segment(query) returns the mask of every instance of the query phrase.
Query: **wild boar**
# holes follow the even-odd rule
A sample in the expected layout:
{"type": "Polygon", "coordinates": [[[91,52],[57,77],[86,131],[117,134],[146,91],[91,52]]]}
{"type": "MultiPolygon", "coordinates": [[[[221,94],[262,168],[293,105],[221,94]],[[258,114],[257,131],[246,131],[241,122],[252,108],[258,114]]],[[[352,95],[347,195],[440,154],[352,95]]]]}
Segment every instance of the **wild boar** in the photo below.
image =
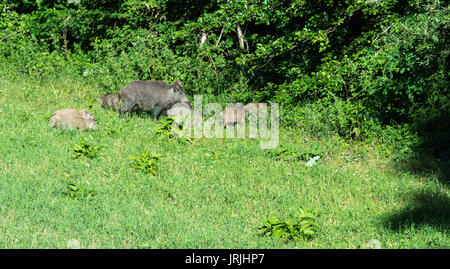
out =
{"type": "Polygon", "coordinates": [[[102,103],[102,107],[111,107],[115,110],[119,109],[120,98],[118,94],[108,93],[110,94],[103,95],[99,95],[99,97],[102,103]]]}
{"type": "Polygon", "coordinates": [[[133,81],[120,90],[120,95],[121,105],[119,109],[119,113],[121,116],[124,112],[133,111],[136,105],[153,114],[156,119],[159,119],[160,115],[165,114],[175,103],[182,103],[187,104],[190,108],[192,105],[186,95],[183,87],[180,81],[178,81],[174,84],[168,84],[162,81],[133,81]]]}
{"type": "Polygon", "coordinates": [[[70,129],[79,128],[84,130],[89,129],[98,129],[96,122],[96,118],[87,110],[67,109],[59,110],[52,114],[50,120],[49,126],[52,127],[60,128],[64,126],[70,129]]]}
{"type": "Polygon", "coordinates": [[[240,125],[245,124],[245,118],[246,110],[244,107],[240,106],[228,106],[222,111],[223,123],[223,127],[225,127],[228,125],[233,125],[238,124],[240,125]]]}

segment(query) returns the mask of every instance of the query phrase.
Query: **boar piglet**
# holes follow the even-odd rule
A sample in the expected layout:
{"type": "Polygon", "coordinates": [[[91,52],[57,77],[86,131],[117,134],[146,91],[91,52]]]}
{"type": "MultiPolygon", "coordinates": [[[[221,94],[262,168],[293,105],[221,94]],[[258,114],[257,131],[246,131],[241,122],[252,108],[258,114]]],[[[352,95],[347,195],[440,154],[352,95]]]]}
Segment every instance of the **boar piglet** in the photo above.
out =
{"type": "Polygon", "coordinates": [[[241,125],[245,124],[245,116],[246,110],[244,107],[240,106],[228,106],[222,111],[223,123],[223,127],[225,127],[229,125],[234,125],[236,124],[241,125]]]}
{"type": "Polygon", "coordinates": [[[58,128],[58,129],[62,127],[66,127],[70,129],[74,129],[79,128],[84,130],[89,129],[98,129],[96,122],[96,118],[87,110],[67,109],[59,110],[51,115],[50,122],[49,126],[58,128]]]}
{"type": "Polygon", "coordinates": [[[110,94],[103,95],[99,95],[99,97],[102,103],[102,107],[111,107],[115,110],[119,109],[120,98],[118,94],[108,93],[110,94]]]}

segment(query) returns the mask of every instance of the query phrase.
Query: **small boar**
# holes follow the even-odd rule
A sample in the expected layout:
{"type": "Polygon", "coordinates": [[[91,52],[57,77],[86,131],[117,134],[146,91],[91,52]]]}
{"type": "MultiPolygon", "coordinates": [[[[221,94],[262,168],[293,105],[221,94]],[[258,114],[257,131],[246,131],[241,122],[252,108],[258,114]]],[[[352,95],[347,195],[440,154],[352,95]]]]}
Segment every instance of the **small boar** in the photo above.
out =
{"type": "Polygon", "coordinates": [[[110,94],[103,95],[99,95],[99,97],[102,103],[102,107],[111,107],[115,110],[118,110],[119,108],[120,98],[118,94],[108,93],[110,94]]]}
{"type": "Polygon", "coordinates": [[[67,109],[59,110],[52,114],[50,120],[49,126],[52,127],[60,128],[63,126],[69,128],[69,129],[80,128],[84,130],[89,129],[98,129],[96,122],[96,118],[87,110],[67,109]]]}
{"type": "Polygon", "coordinates": [[[132,111],[136,105],[137,105],[147,111],[152,112],[154,117],[158,120],[161,114],[166,114],[169,109],[176,103],[183,103],[191,107],[193,106],[185,94],[184,89],[180,81],[178,81],[174,84],[168,84],[162,81],[133,81],[120,90],[120,99],[122,103],[119,109],[119,113],[120,115],[128,111],[132,111]]]}
{"type": "Polygon", "coordinates": [[[223,123],[223,127],[225,127],[228,125],[233,125],[238,124],[240,125],[245,124],[245,118],[246,110],[244,107],[240,106],[228,107],[228,106],[222,111],[223,123]]]}

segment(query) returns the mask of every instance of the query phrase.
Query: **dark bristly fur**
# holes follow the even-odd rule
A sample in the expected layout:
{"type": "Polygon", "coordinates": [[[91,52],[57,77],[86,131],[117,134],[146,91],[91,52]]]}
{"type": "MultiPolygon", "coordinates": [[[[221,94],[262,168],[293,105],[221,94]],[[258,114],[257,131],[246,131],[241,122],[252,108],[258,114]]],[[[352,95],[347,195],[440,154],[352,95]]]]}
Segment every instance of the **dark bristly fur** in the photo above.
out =
{"type": "Polygon", "coordinates": [[[174,84],[168,84],[162,81],[133,81],[120,90],[120,96],[121,104],[119,110],[119,114],[129,111],[132,111],[136,105],[137,105],[147,111],[152,112],[154,116],[158,119],[160,115],[164,113],[176,103],[183,103],[191,107],[192,105],[185,93],[183,87],[179,81],[174,84]]]}

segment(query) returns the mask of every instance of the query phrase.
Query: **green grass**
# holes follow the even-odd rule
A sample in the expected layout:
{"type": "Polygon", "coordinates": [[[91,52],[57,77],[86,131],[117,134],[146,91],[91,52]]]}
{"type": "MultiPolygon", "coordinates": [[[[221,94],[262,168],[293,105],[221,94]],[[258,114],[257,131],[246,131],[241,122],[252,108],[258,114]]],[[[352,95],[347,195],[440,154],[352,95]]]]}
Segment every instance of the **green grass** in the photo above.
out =
{"type": "Polygon", "coordinates": [[[155,135],[158,124],[155,120],[144,117],[120,118],[117,112],[100,108],[100,101],[94,102],[90,110],[98,120],[99,131],[77,131],[57,130],[48,126],[50,115],[56,110],[66,108],[85,109],[98,95],[99,90],[76,79],[63,79],[52,82],[34,82],[3,70],[0,77],[0,248],[65,248],[68,240],[79,239],[82,248],[362,248],[372,237],[380,240],[383,248],[449,248],[449,188],[433,174],[421,175],[398,169],[381,145],[345,141],[335,135],[320,139],[310,136],[306,130],[280,130],[280,142],[293,152],[304,153],[320,145],[322,156],[316,166],[308,169],[302,160],[277,160],[266,151],[259,149],[259,141],[252,139],[198,139],[188,144],[155,135]],[[272,237],[259,236],[258,229],[266,218],[273,216],[282,219],[296,215],[301,207],[321,211],[316,222],[322,227],[313,238],[301,241],[280,241],[272,237]],[[142,149],[162,156],[158,163],[158,174],[153,176],[135,168],[130,156],[138,156],[142,149]],[[72,149],[80,141],[101,146],[95,157],[74,159],[72,149]],[[79,187],[81,195],[74,197],[66,195],[70,183],[79,187]]]}

